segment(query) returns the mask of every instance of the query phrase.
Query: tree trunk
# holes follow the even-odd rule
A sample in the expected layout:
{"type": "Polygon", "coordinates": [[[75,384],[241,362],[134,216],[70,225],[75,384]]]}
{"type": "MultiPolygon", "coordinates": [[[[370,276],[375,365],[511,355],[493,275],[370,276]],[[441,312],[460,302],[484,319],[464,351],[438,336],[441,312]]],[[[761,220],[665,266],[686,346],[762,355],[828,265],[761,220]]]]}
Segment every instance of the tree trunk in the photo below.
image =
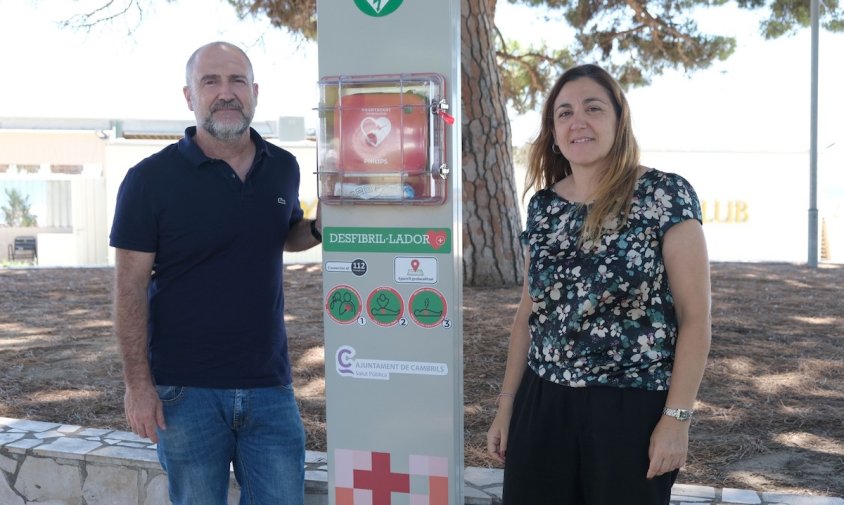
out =
{"type": "Polygon", "coordinates": [[[463,160],[463,271],[465,284],[475,286],[517,285],[522,279],[524,267],[522,248],[517,237],[522,228],[512,160],[512,138],[494,46],[494,0],[462,0],[462,22],[461,33],[463,160]]]}

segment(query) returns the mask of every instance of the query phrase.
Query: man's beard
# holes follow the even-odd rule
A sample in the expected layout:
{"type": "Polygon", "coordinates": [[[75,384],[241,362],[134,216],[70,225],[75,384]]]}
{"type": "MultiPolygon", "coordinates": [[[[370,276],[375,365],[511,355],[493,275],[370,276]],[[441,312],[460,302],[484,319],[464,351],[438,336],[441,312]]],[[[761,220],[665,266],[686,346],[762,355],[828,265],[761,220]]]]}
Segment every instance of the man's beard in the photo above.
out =
{"type": "Polygon", "coordinates": [[[222,141],[230,141],[238,139],[248,129],[252,119],[252,114],[248,115],[244,113],[244,107],[235,99],[227,101],[217,101],[211,108],[209,115],[204,118],[201,126],[215,138],[222,141]],[[241,119],[234,122],[221,122],[214,119],[214,113],[220,110],[238,110],[241,114],[241,119]]]}

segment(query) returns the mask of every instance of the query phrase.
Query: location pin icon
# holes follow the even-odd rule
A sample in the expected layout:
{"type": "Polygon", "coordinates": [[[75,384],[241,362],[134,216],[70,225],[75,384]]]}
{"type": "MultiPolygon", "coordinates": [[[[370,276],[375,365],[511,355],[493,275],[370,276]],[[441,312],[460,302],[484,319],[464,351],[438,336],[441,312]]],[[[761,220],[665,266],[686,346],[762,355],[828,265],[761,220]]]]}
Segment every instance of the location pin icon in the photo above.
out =
{"type": "Polygon", "coordinates": [[[420,263],[417,259],[413,259],[410,264],[414,272],[417,271],[420,264],[420,263]]]}

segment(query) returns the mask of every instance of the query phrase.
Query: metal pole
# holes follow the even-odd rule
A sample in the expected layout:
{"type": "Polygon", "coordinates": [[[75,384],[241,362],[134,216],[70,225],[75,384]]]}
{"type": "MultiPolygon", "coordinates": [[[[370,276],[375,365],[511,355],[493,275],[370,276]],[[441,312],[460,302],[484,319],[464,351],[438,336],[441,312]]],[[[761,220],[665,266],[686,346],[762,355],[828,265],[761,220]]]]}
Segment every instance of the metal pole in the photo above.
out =
{"type": "Polygon", "coordinates": [[[808,232],[808,265],[815,269],[818,265],[818,220],[817,197],[818,123],[818,59],[819,37],[819,0],[811,0],[811,101],[810,124],[810,196],[808,232]]]}

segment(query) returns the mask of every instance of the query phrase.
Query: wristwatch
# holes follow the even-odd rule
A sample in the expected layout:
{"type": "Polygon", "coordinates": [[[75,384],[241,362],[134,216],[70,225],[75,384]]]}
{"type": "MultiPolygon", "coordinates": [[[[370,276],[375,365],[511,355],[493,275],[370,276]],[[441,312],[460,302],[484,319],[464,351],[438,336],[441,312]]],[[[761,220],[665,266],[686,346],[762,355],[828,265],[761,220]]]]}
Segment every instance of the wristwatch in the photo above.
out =
{"type": "Polygon", "coordinates": [[[686,421],[690,420],[694,413],[692,410],[682,409],[677,409],[665,407],[663,411],[664,415],[674,418],[680,421],[686,421]]]}
{"type": "Polygon", "coordinates": [[[311,220],[310,225],[310,230],[311,234],[318,242],[322,242],[322,236],[321,232],[317,229],[316,224],[316,220],[311,220]]]}

